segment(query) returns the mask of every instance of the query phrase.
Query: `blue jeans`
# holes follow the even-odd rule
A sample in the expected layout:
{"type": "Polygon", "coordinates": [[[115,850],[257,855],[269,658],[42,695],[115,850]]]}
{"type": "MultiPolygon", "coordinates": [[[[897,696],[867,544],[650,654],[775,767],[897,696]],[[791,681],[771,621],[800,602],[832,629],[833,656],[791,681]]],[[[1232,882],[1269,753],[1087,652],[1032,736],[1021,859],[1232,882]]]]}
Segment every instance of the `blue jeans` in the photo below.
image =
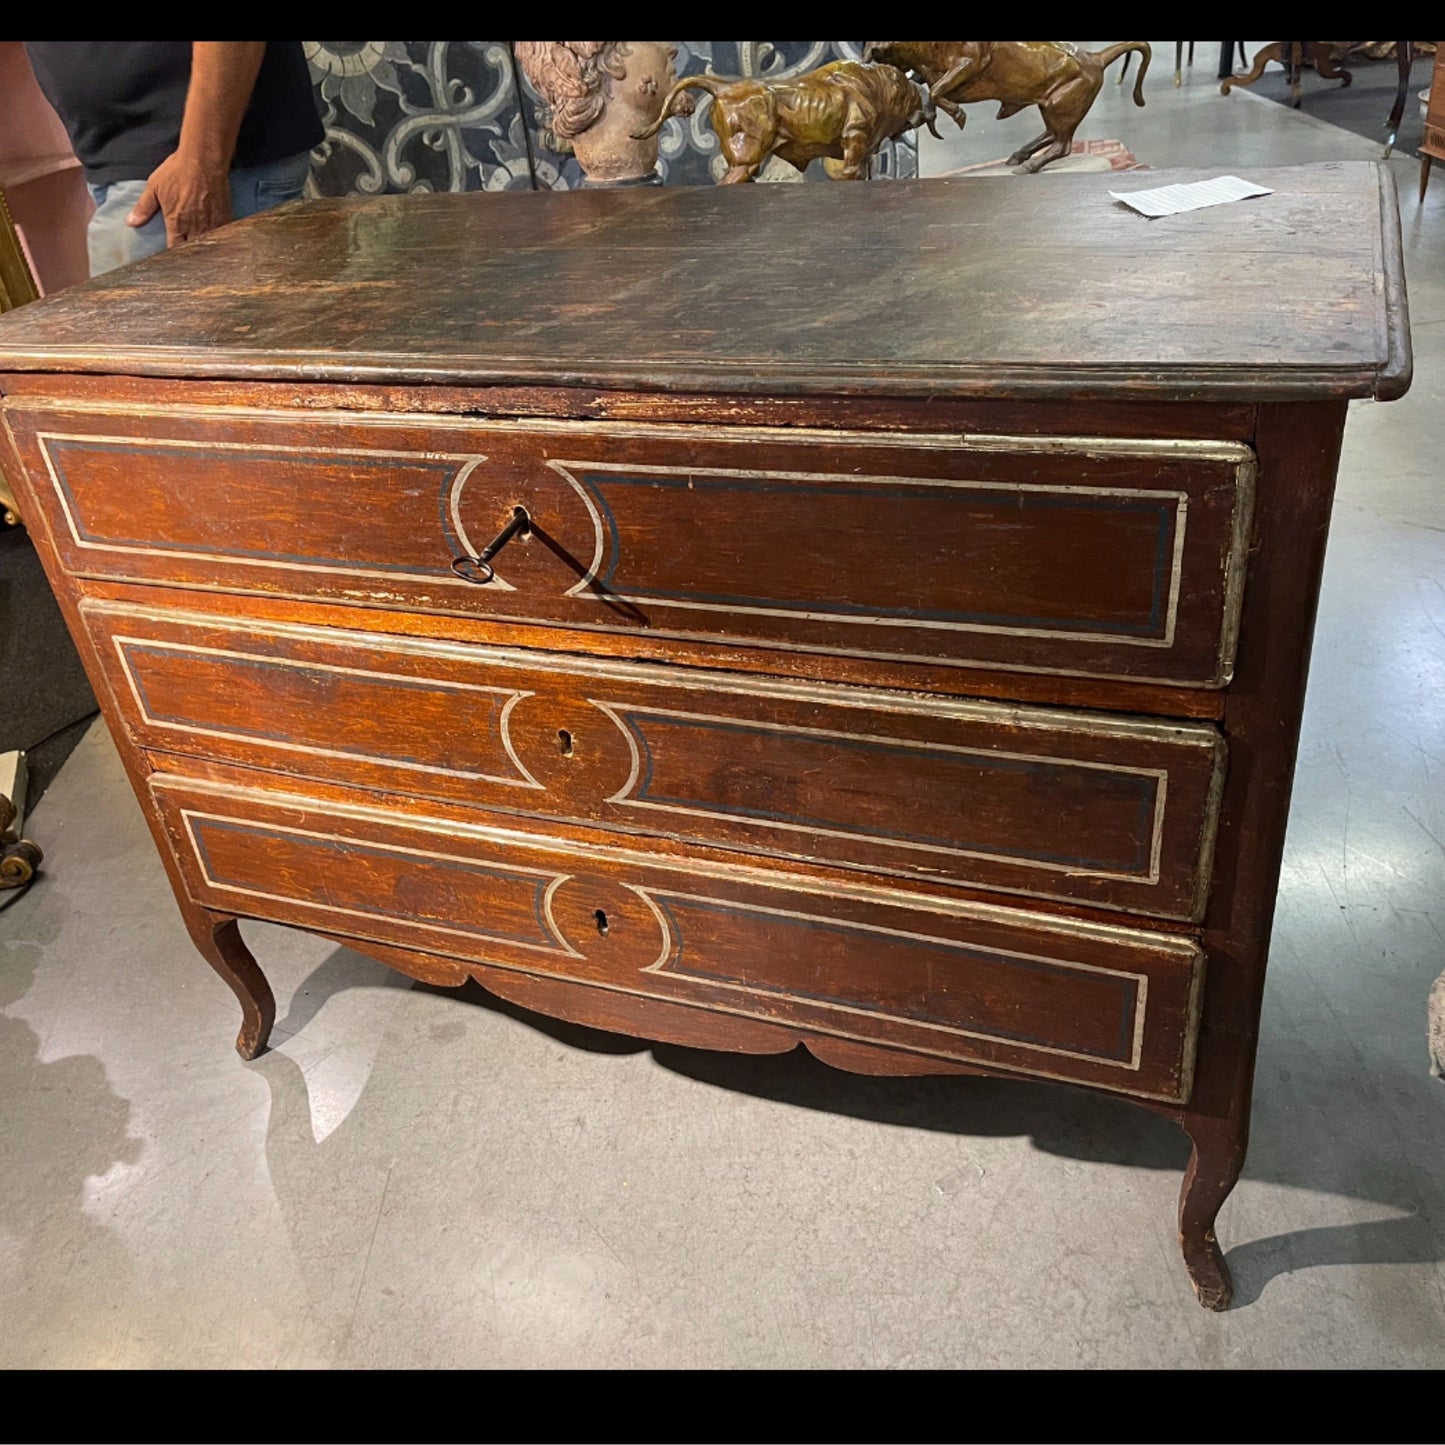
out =
{"type": "MultiPolygon", "coordinates": [[[[87,236],[91,276],[95,276],[166,249],[165,218],[158,212],[144,226],[132,227],[125,220],[145,189],[145,180],[136,179],[88,186],[97,209],[90,221],[87,236]]],[[[310,152],[260,166],[232,168],[229,177],[232,201],[232,219],[238,220],[300,197],[309,171],[310,152]]]]}

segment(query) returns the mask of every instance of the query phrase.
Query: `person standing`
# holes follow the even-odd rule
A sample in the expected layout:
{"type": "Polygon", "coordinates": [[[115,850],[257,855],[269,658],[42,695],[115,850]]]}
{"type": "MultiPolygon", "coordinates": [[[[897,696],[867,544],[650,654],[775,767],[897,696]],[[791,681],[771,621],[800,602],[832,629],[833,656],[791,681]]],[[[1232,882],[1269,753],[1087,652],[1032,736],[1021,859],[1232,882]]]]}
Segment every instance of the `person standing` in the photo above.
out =
{"type": "Polygon", "coordinates": [[[35,79],[63,122],[97,207],[86,233],[92,277],[199,236],[221,225],[300,197],[309,169],[309,152],[324,138],[301,42],[195,41],[25,42],[35,79]]]}

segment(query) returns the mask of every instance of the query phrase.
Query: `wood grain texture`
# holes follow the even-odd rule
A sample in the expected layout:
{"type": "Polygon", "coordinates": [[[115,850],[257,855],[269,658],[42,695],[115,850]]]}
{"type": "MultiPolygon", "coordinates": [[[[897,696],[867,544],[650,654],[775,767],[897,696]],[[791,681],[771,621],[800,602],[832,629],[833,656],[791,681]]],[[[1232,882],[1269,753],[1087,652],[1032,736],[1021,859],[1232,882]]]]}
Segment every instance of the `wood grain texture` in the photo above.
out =
{"type": "MultiPolygon", "coordinates": [[[[1148,930],[1197,939],[1200,924],[1189,920],[1139,915],[1060,898],[1045,898],[962,884],[937,883],[919,874],[868,871],[816,858],[785,858],[658,833],[646,834],[518,812],[481,812],[473,805],[374,787],[368,790],[373,804],[400,816],[416,816],[462,829],[481,824],[502,838],[529,846],[536,841],[559,843],[575,851],[634,865],[656,858],[707,874],[763,882],[776,880],[799,891],[825,895],[841,887],[888,904],[903,899],[993,908],[1021,905],[1045,915],[1107,930],[1136,921],[1148,930]]],[[[144,756],[147,773],[180,770],[198,782],[230,789],[257,786],[256,777],[285,792],[300,788],[315,801],[346,809],[355,798],[354,785],[308,779],[299,784],[280,773],[265,772],[214,757],[182,756],[171,751],[146,750],[144,756]]]]}
{"type": "Polygon", "coordinates": [[[795,1027],[718,1014],[681,1004],[611,995],[587,985],[509,970],[351,937],[322,934],[335,943],[370,956],[411,977],[437,986],[458,987],[473,979],[492,994],[540,1014],[649,1041],[694,1048],[756,1054],[777,1054],[803,1047],[820,1060],[838,1068],[869,1075],[900,1076],[1007,1074],[993,1066],[946,1062],[930,1055],[912,1053],[895,1045],[882,1046],[811,1033],[795,1027]]]}
{"type": "Polygon", "coordinates": [[[1311,406],[1262,407],[1257,438],[1261,486],[1249,580],[1252,614],[1261,621],[1242,633],[1237,673],[1227,696],[1225,724],[1231,755],[1215,862],[1215,878],[1202,935],[1210,966],[1201,1027],[1200,1066],[1193,1095],[1178,1120],[1194,1142],[1194,1155],[1179,1198],[1181,1240],[1201,1301],[1214,1309],[1228,1306],[1230,1280],[1214,1232],[1214,1218],[1240,1175],[1247,1148],[1253,1080],[1264,984],[1335,476],[1345,420],[1344,404],[1317,403],[1311,406]]]}
{"type": "Polygon", "coordinates": [[[407,414],[382,418],[181,408],[138,415],[31,408],[12,400],[5,409],[29,466],[49,478],[63,523],[59,541],[69,570],[81,575],[275,593],[690,641],[755,644],[828,655],[1215,686],[1228,679],[1240,602],[1243,552],[1253,494],[1253,455],[1239,443],[1109,438],[912,435],[608,423],[456,422],[407,414]],[[477,554],[521,506],[532,532],[496,560],[496,582],[477,587],[453,574],[452,560],[477,554]],[[196,473],[204,472],[213,500],[197,499],[196,473]]]}
{"type": "MultiPolygon", "coordinates": [[[[504,385],[535,383],[648,390],[785,394],[1266,400],[1401,394],[1411,371],[1390,173],[1374,163],[1344,162],[1251,172],[1274,195],[1155,222],[1133,215],[1108,198],[1111,175],[1056,175],[1046,189],[1009,179],[939,179],[866,187],[741,187],[380,197],[297,203],[77,287],[0,320],[0,368],[167,376],[504,385]]],[[[1150,184],[1199,179],[1211,172],[1153,172],[1150,184]]]]}
{"type": "MultiPolygon", "coordinates": [[[[378,412],[422,412],[441,415],[699,423],[713,425],[1036,435],[1072,434],[1079,429],[1079,412],[1054,401],[1003,400],[982,402],[965,399],[667,393],[540,385],[469,387],[246,381],[218,381],[70,374],[60,383],[45,374],[0,371],[0,394],[112,410],[185,406],[378,412]]],[[[1087,431],[1098,436],[1248,441],[1254,431],[1254,405],[1219,403],[1188,406],[1132,399],[1092,402],[1087,413],[1087,431]]]]}
{"type": "Polygon", "coordinates": [[[82,603],[131,733],[146,749],[258,766],[294,777],[345,783],[802,862],[820,861],[880,874],[908,874],[939,888],[962,884],[1188,919],[1203,909],[1225,749],[1217,731],[1205,725],[1148,723],[1091,714],[776,682],[729,673],[595,662],[496,648],[382,639],[363,633],[252,622],[203,613],[82,603]]]}
{"type": "Polygon", "coordinates": [[[149,779],[192,898],[202,906],[585,984],[613,994],[685,1004],[762,1022],[800,1023],[811,1031],[867,1043],[896,1043],[946,1061],[995,1061],[1018,1070],[1156,1098],[1187,1098],[1202,957],[1194,941],[1122,926],[1104,929],[1017,910],[917,900],[886,903],[838,889],[825,894],[636,859],[623,863],[543,838],[530,839],[382,809],[362,794],[345,806],[282,791],[262,776],[243,786],[220,786],[166,771],[149,779]]]}
{"type": "MultiPolygon", "coordinates": [[[[1225,692],[1217,688],[1188,688],[975,668],[944,667],[717,644],[654,639],[635,633],[608,634],[494,622],[482,619],[252,595],[236,600],[221,590],[191,592],[181,604],[186,610],[239,611],[253,620],[367,631],[389,637],[443,640],[487,646],[511,646],[628,661],[652,661],[710,669],[719,668],[782,679],[838,682],[947,697],[996,699],[1027,704],[1068,706],[1172,718],[1216,720],[1223,715],[1225,692]]],[[[77,595],[123,606],[153,607],[157,596],[150,586],[75,578],[77,595]]]]}
{"type": "Polygon", "coordinates": [[[1244,1163],[1267,953],[1345,397],[1399,395],[1411,374],[1397,213],[1387,173],[1352,163],[1256,174],[1276,195],[1154,223],[1105,202],[1110,177],[536,197],[416,197],[284,209],[28,309],[0,325],[3,456],[198,948],[243,1006],[242,1053],[263,1048],[274,1004],[233,920],[255,916],[307,928],[437,984],[475,978],[504,997],[580,1023],[693,1045],[776,1053],[800,1044],[844,1069],[1046,1076],[1122,1093],[1180,1123],[1194,1144],[1179,1203],[1180,1246],[1200,1300],[1222,1309],[1231,1289],[1214,1222],[1244,1163]],[[521,504],[539,527],[500,555],[495,586],[437,581],[454,548],[472,552],[521,504]],[[1158,779],[1148,877],[1140,873],[1149,773],[1158,779]],[[1165,612],[1145,536],[1172,561],[1165,612]],[[1182,502],[1169,523],[1144,508],[1172,492],[1182,502]]]}

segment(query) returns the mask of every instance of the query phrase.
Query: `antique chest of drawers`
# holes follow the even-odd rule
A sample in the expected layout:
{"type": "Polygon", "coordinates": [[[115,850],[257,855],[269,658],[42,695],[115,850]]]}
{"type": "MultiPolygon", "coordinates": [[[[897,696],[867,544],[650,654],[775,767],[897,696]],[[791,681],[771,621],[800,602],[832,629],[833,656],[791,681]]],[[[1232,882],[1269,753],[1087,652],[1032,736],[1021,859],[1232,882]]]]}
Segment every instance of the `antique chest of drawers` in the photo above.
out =
{"type": "Polygon", "coordinates": [[[243,1057],[264,1048],[274,1002],[236,920],[261,918],[312,930],[436,984],[475,979],[523,1006],[647,1038],[761,1053],[804,1047],[844,1070],[1041,1077],[1122,1094],[1177,1120],[1194,1142],[1179,1214],[1184,1258],[1202,1302],[1223,1308],[1230,1286],[1212,1223],[1243,1162],[1262,986],[1316,597],[1347,399],[1403,393],[1410,369],[1395,199],[1385,170],[1361,163],[1260,173],[1272,196],[1153,222],[1110,201],[1107,177],[337,200],[286,207],[19,311],[0,324],[5,461],[199,948],[241,1001],[243,1057]]]}

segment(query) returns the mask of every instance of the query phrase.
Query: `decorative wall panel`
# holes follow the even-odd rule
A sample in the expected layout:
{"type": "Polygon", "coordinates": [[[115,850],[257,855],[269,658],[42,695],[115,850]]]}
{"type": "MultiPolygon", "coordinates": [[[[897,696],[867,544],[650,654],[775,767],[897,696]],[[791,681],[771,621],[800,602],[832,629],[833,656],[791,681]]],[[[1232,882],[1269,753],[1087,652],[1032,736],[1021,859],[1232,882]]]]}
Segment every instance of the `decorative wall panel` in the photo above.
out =
{"type": "MultiPolygon", "coordinates": [[[[583,175],[573,155],[558,150],[543,122],[541,103],[515,64],[509,41],[306,41],[305,46],[327,135],[317,151],[307,194],[326,195],[577,187],[583,175]]],[[[677,73],[784,78],[840,58],[861,59],[862,41],[678,41],[677,73]]],[[[703,106],[691,117],[670,119],[662,135],[660,168],[668,184],[707,184],[725,169],[703,106]]],[[[917,174],[917,143],[908,138],[886,145],[874,162],[878,177],[909,177],[917,174]]]]}

